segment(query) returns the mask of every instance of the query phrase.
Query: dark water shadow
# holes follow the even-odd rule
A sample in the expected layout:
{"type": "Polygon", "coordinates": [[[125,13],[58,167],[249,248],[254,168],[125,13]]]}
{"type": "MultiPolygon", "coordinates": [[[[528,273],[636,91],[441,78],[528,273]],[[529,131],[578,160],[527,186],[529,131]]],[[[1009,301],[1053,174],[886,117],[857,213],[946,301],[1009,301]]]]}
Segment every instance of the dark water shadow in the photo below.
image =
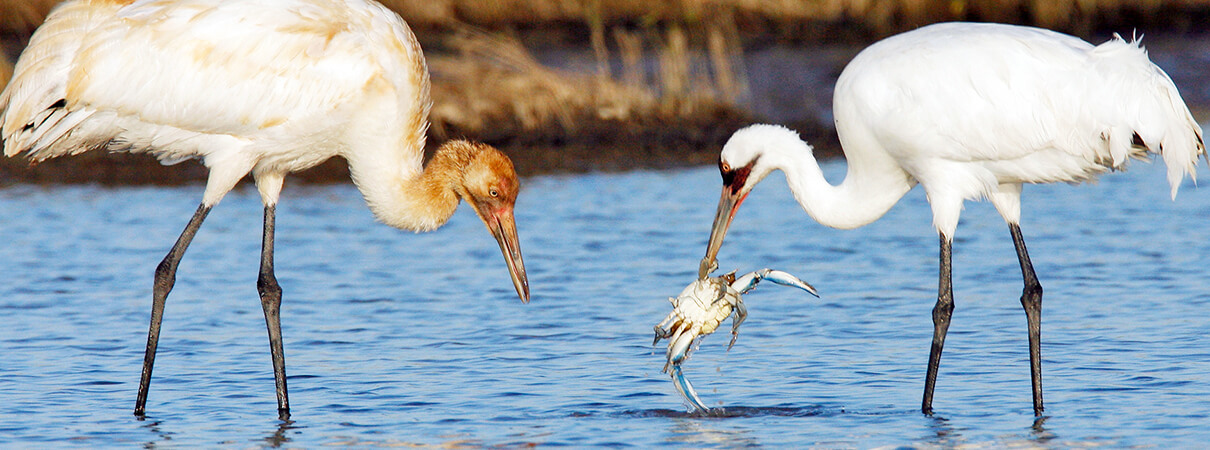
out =
{"type": "Polygon", "coordinates": [[[929,429],[934,433],[930,436],[927,436],[924,440],[934,445],[944,446],[956,443],[963,442],[963,437],[959,431],[951,424],[949,419],[941,416],[930,415],[926,417],[930,420],[929,429]]]}
{"type": "MultiPolygon", "coordinates": [[[[297,434],[296,430],[307,428],[293,420],[276,420],[274,425],[268,433],[259,438],[253,438],[249,441],[253,443],[259,448],[276,448],[289,447],[293,439],[292,435],[297,434]]],[[[174,441],[176,433],[165,430],[165,426],[174,420],[161,418],[157,419],[146,416],[136,416],[139,423],[139,427],[154,435],[156,439],[144,440],[142,446],[146,449],[160,448],[166,445],[173,446],[178,445],[174,441]]]]}
{"type": "MultiPolygon", "coordinates": [[[[968,445],[967,438],[962,432],[965,427],[955,424],[951,419],[940,416],[931,415],[926,417],[932,422],[928,425],[933,434],[925,437],[923,441],[929,444],[944,447],[950,447],[968,445]]],[[[1057,441],[1058,437],[1055,433],[1044,426],[1048,416],[1037,417],[1024,429],[1025,433],[1016,445],[1049,447],[1057,441]]]]}
{"type": "Polygon", "coordinates": [[[1041,416],[1036,418],[1035,418],[1030,428],[1030,436],[1032,441],[1041,444],[1046,444],[1053,441],[1057,441],[1058,437],[1052,430],[1045,428],[1045,422],[1050,416],[1041,416]]]}
{"type": "Polygon", "coordinates": [[[292,430],[304,428],[303,426],[297,424],[295,421],[287,419],[278,421],[277,427],[267,436],[259,440],[271,448],[279,448],[286,444],[290,443],[292,439],[288,434],[292,430]]]}
{"type": "Polygon", "coordinates": [[[161,421],[156,420],[146,421],[145,416],[138,416],[138,421],[143,423],[139,426],[157,437],[157,440],[150,440],[143,443],[142,447],[146,449],[154,449],[159,447],[160,443],[171,442],[172,438],[172,433],[165,431],[160,427],[161,421]]]}
{"type": "Polygon", "coordinates": [[[806,406],[802,407],[788,406],[754,407],[740,406],[712,408],[708,411],[696,411],[690,412],[682,410],[664,409],[631,410],[608,414],[617,417],[652,418],[695,418],[718,419],[770,417],[832,417],[847,414],[845,410],[841,408],[818,406],[806,406]]]}

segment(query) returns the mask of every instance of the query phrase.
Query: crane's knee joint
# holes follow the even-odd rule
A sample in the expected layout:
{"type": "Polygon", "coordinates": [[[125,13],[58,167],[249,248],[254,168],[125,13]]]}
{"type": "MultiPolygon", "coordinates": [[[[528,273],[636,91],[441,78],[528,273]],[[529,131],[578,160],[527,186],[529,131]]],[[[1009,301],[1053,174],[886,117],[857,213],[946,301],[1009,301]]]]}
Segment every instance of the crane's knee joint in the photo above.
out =
{"type": "Polygon", "coordinates": [[[258,291],[263,301],[267,299],[272,299],[279,302],[282,294],[282,290],[275,277],[271,274],[262,274],[258,279],[257,288],[258,286],[258,291]]]}
{"type": "Polygon", "coordinates": [[[1027,283],[1024,288],[1021,298],[1021,303],[1026,309],[1033,308],[1035,309],[1040,308],[1041,301],[1043,294],[1043,288],[1039,283],[1036,282],[1032,283],[1027,283]]]}
{"type": "Polygon", "coordinates": [[[952,316],[952,313],[955,307],[952,300],[945,301],[941,299],[939,299],[932,311],[934,322],[947,319],[952,316]]]}
{"type": "Polygon", "coordinates": [[[157,266],[155,270],[155,276],[157,280],[164,279],[170,279],[174,278],[174,272],[169,256],[162,260],[157,266]]]}
{"type": "Polygon", "coordinates": [[[166,296],[172,289],[175,283],[175,271],[167,257],[157,267],[154,274],[153,291],[156,296],[166,296]]]}

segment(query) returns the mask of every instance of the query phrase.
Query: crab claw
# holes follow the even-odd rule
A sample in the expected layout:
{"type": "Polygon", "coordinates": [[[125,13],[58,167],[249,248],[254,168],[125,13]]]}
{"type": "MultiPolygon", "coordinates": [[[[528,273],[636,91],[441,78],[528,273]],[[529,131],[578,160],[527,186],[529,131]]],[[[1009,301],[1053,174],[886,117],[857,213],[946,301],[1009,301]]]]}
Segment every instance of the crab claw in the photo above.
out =
{"type": "Polygon", "coordinates": [[[710,409],[702,401],[688,380],[686,379],[680,366],[676,364],[673,368],[672,376],[675,388],[690,405],[691,412],[698,411],[709,411],[710,409]]]}
{"type": "Polygon", "coordinates": [[[663,371],[670,374],[677,390],[689,405],[691,413],[698,411],[709,412],[710,408],[705,405],[684,375],[681,363],[686,360],[691,349],[700,332],[700,328],[685,325],[676,331],[669,344],[667,361],[664,367],[663,371]]]}
{"type": "Polygon", "coordinates": [[[808,292],[818,298],[819,295],[815,288],[808,283],[791,274],[782,271],[774,270],[769,270],[767,274],[765,274],[765,278],[777,284],[799,288],[808,292]]]}
{"type": "Polygon", "coordinates": [[[820,297],[815,288],[808,283],[786,272],[766,268],[750,273],[744,275],[731,283],[732,288],[743,294],[752,290],[761,281],[765,279],[781,285],[795,287],[806,291],[816,297],[820,297]]]}

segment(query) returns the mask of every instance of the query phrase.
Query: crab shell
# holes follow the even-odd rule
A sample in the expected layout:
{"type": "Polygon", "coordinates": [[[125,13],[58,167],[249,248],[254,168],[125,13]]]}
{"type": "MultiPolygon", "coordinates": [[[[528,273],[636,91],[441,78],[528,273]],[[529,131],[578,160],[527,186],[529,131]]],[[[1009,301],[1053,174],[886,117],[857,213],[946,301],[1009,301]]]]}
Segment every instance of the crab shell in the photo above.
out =
{"type": "Polygon", "coordinates": [[[662,339],[669,339],[665,372],[672,366],[678,364],[688,357],[692,347],[700,337],[711,334],[729,317],[732,317],[732,340],[728,347],[734,344],[738,326],[747,315],[739,291],[730,285],[735,281],[734,273],[722,276],[697,280],[686,287],[678,297],[669,299],[674,308],[665,319],[655,326],[656,342],[662,339]]]}
{"type": "Polygon", "coordinates": [[[731,280],[721,277],[715,277],[698,280],[688,286],[672,301],[674,309],[683,321],[689,321],[696,325],[701,336],[713,333],[724,320],[731,316],[735,305],[741,301],[740,293],[731,287],[730,283],[735,277],[729,273],[731,280]]]}

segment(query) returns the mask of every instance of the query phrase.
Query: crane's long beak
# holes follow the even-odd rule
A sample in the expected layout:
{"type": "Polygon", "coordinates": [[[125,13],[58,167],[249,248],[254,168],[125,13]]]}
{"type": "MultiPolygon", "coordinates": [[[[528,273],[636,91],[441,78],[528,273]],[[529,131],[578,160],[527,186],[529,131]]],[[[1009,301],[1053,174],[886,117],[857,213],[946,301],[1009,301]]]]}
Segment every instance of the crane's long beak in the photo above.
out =
{"type": "Polygon", "coordinates": [[[492,212],[486,215],[486,222],[489,230],[498,243],[505,259],[515,288],[519,296],[524,303],[528,303],[530,296],[529,288],[512,209],[508,208],[492,212]]]}
{"type": "Polygon", "coordinates": [[[716,258],[729,227],[740,205],[747,196],[747,192],[741,193],[739,187],[724,184],[715,218],[712,226],[706,254],[699,266],[698,279],[706,278],[710,272],[717,268],[716,258]]]}

